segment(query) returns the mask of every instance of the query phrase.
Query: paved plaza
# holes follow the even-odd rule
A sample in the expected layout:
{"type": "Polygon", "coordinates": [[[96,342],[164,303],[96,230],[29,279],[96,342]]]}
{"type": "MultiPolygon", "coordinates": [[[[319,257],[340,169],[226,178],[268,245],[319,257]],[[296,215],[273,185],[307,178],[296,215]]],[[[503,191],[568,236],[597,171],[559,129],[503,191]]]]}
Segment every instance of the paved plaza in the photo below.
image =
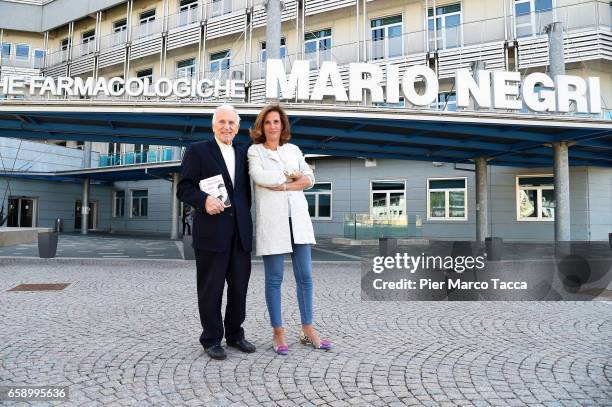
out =
{"type": "Polygon", "coordinates": [[[259,405],[344,405],[507,406],[535,405],[558,406],[612,405],[612,303],[604,301],[582,302],[485,302],[361,302],[358,263],[315,263],[316,321],[323,337],[333,340],[335,347],[331,352],[318,351],[302,346],[298,341],[299,316],[293,291],[296,285],[290,272],[285,277],[283,306],[290,348],[289,357],[274,355],[263,293],[263,272],[260,264],[254,264],[248,299],[247,337],[259,347],[255,354],[243,354],[229,348],[227,361],[211,361],[199,346],[194,263],[185,261],[120,260],[0,259],[0,315],[3,327],[0,333],[0,385],[69,385],[71,405],[190,405],[194,406],[259,405]],[[14,292],[6,290],[24,283],[69,283],[63,291],[14,292]]]}

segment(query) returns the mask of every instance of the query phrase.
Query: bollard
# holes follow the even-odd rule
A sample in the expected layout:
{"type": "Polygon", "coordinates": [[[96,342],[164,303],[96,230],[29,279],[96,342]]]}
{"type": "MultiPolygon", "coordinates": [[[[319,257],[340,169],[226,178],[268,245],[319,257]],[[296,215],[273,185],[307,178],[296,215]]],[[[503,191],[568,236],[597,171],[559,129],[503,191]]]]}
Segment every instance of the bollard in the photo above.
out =
{"type": "Polygon", "coordinates": [[[192,236],[188,235],[184,235],[186,236],[183,236],[183,252],[184,260],[195,260],[195,253],[194,249],[192,245],[192,236]]]}
{"type": "Polygon", "coordinates": [[[56,218],[55,222],[54,231],[60,233],[58,232],[63,232],[63,220],[60,218],[56,218]]]}
{"type": "Polygon", "coordinates": [[[388,256],[393,255],[398,252],[397,251],[398,243],[396,238],[379,238],[379,255],[382,256],[388,256]]]}
{"type": "Polygon", "coordinates": [[[609,238],[609,246],[611,250],[612,248],[612,233],[610,233],[608,234],[609,238]]]}
{"type": "Polygon", "coordinates": [[[503,251],[503,239],[498,237],[485,237],[485,242],[487,257],[487,261],[497,261],[502,259],[503,251]]]}

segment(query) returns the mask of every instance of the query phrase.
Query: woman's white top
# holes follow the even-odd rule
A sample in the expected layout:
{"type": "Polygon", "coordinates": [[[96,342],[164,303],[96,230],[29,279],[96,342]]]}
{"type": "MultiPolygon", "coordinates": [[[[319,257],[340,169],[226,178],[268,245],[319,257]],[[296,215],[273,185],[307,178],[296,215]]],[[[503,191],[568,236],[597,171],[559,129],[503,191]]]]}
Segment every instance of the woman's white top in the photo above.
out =
{"type": "Polygon", "coordinates": [[[293,239],[296,244],[316,244],[312,224],[308,210],[308,205],[303,191],[273,191],[265,187],[280,185],[287,181],[284,171],[290,172],[296,170],[310,178],[311,183],[308,189],[312,187],[315,181],[313,172],[306,162],[300,149],[295,145],[287,143],[273,151],[265,148],[263,144],[254,144],[248,149],[249,172],[254,184],[256,219],[256,255],[268,255],[292,252],[289,218],[291,216],[293,239]]]}

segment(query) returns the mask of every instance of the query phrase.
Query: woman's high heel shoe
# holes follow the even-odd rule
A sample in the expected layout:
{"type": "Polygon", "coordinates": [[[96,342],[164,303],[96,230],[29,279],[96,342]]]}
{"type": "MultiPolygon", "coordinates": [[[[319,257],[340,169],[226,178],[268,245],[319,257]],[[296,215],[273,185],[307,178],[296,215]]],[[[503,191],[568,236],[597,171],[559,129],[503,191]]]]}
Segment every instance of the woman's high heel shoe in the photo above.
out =
{"type": "Polygon", "coordinates": [[[273,349],[275,352],[277,354],[285,356],[288,355],[288,350],[289,352],[288,345],[282,344],[284,345],[278,345],[278,347],[274,341],[272,341],[273,345],[273,349]]]}
{"type": "Polygon", "coordinates": [[[316,349],[325,350],[329,350],[333,347],[332,346],[331,342],[328,340],[320,340],[320,344],[317,348],[317,346],[312,340],[312,339],[303,332],[302,332],[300,336],[300,341],[302,344],[307,346],[311,346],[316,349]]]}

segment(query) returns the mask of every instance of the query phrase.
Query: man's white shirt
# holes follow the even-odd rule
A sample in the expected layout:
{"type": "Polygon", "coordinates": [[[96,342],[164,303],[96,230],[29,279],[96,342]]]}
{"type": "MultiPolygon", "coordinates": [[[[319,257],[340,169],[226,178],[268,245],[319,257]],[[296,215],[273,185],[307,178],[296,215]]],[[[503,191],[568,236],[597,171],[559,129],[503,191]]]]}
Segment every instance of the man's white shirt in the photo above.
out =
{"type": "Polygon", "coordinates": [[[232,184],[235,184],[235,152],[232,144],[228,145],[221,142],[215,137],[215,140],[219,146],[232,182],[232,184]]]}

